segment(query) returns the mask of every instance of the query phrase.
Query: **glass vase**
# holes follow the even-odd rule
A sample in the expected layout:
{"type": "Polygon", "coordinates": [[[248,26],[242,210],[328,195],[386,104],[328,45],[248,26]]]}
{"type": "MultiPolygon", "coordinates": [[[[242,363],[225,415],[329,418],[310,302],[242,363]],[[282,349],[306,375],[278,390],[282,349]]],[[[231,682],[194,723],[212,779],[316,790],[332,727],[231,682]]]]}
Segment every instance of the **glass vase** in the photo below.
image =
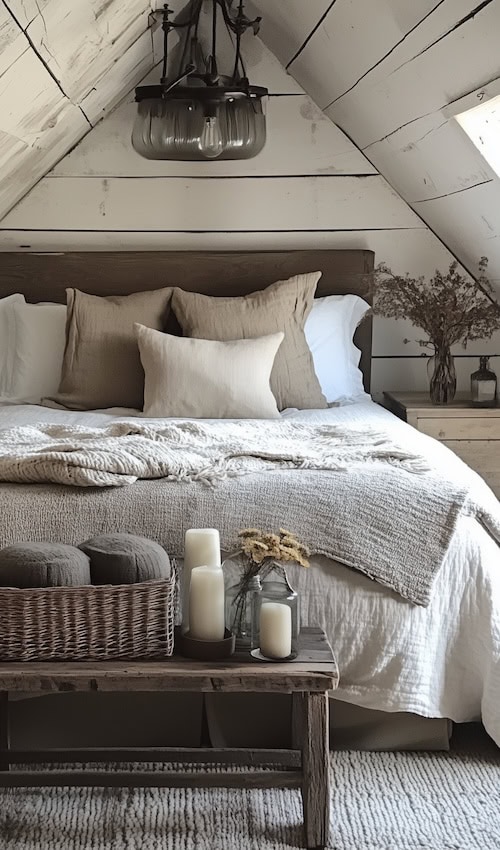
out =
{"type": "Polygon", "coordinates": [[[235,636],[235,650],[239,652],[250,651],[252,644],[252,615],[255,599],[261,592],[261,577],[257,575],[249,578],[242,577],[240,581],[228,587],[225,596],[225,618],[226,626],[235,636]]]}
{"type": "Polygon", "coordinates": [[[267,579],[263,582],[261,592],[253,598],[252,655],[272,660],[292,660],[297,657],[300,622],[299,597],[289,583],[284,569],[284,580],[267,579]]]}
{"type": "Polygon", "coordinates": [[[454,360],[449,346],[441,346],[435,348],[435,353],[428,363],[428,370],[430,378],[430,398],[433,404],[446,404],[452,402],[455,396],[456,390],[456,374],[454,360]]]}

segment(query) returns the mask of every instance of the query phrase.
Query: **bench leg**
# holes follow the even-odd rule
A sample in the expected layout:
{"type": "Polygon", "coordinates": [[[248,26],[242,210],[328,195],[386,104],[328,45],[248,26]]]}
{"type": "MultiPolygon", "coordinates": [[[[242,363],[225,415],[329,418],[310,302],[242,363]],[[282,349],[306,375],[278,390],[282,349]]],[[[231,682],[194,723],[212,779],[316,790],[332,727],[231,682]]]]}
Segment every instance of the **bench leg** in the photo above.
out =
{"type": "Polygon", "coordinates": [[[310,848],[324,848],[328,842],[330,805],[328,727],[328,693],[308,693],[303,696],[303,730],[302,743],[303,783],[302,792],[306,846],[310,848]]]}
{"type": "Polygon", "coordinates": [[[304,706],[305,694],[302,692],[294,692],[292,695],[292,730],[291,728],[292,746],[293,749],[302,750],[302,744],[304,729],[304,706]]]}
{"type": "Polygon", "coordinates": [[[9,726],[9,711],[8,692],[0,692],[0,771],[9,771],[10,766],[9,762],[8,753],[10,743],[9,726]]]}

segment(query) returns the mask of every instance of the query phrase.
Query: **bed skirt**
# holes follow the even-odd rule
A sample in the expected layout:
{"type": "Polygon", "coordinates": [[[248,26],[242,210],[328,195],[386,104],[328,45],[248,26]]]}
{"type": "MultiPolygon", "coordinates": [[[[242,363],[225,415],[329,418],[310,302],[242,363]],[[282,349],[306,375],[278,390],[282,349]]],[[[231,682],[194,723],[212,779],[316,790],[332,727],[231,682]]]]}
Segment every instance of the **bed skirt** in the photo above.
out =
{"type": "MultiPolygon", "coordinates": [[[[210,695],[204,700],[202,694],[87,694],[69,693],[17,700],[10,703],[11,746],[20,749],[44,749],[54,747],[113,747],[168,746],[187,747],[197,746],[208,737],[213,746],[290,747],[291,701],[289,695],[268,695],[236,694],[210,695]]],[[[330,703],[330,740],[332,749],[389,750],[448,750],[452,723],[445,719],[430,719],[407,713],[389,713],[353,706],[331,698],[330,703]]]]}

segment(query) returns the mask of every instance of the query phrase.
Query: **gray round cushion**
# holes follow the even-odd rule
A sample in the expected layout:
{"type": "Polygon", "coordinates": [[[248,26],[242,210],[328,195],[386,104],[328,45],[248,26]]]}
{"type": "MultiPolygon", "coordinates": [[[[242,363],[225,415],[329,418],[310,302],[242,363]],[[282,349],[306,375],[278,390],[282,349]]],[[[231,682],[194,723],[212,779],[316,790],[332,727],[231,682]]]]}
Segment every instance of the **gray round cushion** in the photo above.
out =
{"type": "Polygon", "coordinates": [[[75,547],[63,544],[40,542],[28,542],[12,545],[0,551],[0,586],[6,587],[29,588],[55,586],[76,586],[87,585],[91,582],[89,559],[84,553],[75,547]]]}
{"type": "Polygon", "coordinates": [[[170,577],[170,561],[168,555],[161,545],[149,539],[125,533],[113,533],[96,537],[82,543],[79,548],[90,558],[91,579],[93,584],[129,584],[165,578],[170,577]]]}

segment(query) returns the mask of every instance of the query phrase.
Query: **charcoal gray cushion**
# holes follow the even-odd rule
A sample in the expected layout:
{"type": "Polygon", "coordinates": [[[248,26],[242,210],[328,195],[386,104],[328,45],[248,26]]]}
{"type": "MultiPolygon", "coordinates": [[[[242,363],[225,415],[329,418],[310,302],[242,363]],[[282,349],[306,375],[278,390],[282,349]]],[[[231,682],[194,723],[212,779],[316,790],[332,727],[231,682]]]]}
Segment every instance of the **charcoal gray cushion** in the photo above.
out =
{"type": "Polygon", "coordinates": [[[63,544],[42,542],[22,542],[8,547],[0,551],[0,586],[23,588],[58,586],[78,586],[90,584],[91,579],[89,559],[84,552],[75,547],[63,544]]]}
{"type": "Polygon", "coordinates": [[[93,584],[129,584],[170,577],[170,561],[168,555],[161,545],[149,539],[125,533],[114,533],[99,536],[84,542],[79,547],[90,559],[91,578],[93,584]]]}

